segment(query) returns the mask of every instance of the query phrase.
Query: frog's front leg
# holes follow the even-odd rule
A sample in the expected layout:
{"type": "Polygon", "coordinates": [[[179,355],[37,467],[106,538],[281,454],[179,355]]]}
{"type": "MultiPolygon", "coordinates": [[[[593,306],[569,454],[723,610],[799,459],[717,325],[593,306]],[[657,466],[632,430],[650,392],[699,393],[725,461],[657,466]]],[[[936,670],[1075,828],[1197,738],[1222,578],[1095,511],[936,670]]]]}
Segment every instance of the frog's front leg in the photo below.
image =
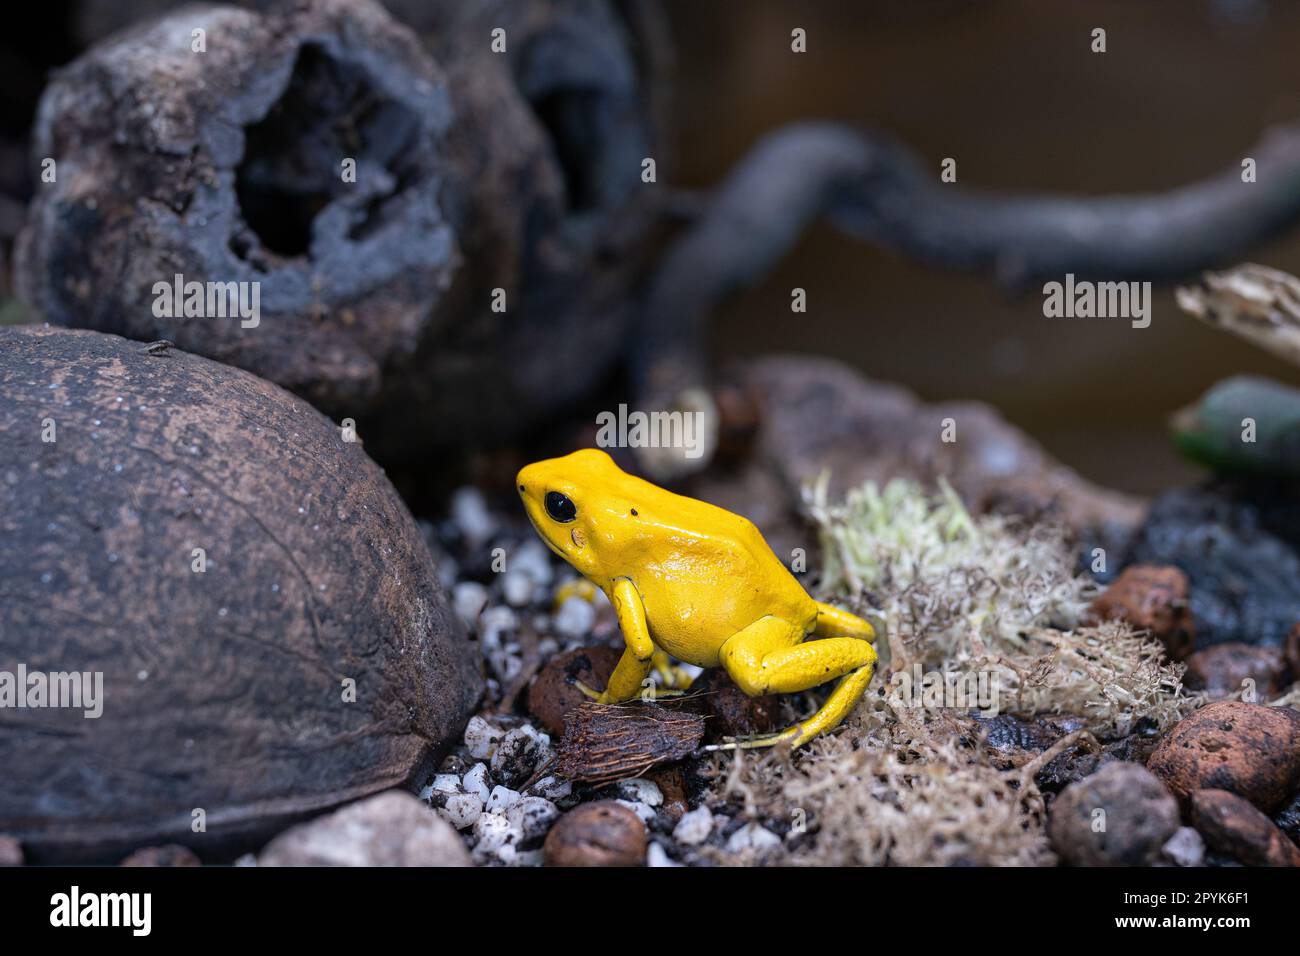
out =
{"type": "Polygon", "coordinates": [[[633,699],[640,694],[650,671],[656,649],[650,635],[641,596],[629,578],[620,578],[615,583],[611,594],[612,602],[625,643],[623,654],[610,677],[606,690],[595,699],[601,703],[619,703],[633,699]]]}

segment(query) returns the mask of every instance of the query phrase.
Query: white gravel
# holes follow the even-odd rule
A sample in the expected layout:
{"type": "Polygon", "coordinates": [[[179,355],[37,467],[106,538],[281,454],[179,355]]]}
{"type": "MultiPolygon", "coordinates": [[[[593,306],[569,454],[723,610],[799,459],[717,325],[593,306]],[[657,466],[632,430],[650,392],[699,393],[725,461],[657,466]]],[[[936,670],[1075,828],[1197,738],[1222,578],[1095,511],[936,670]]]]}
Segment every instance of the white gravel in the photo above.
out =
{"type": "Polygon", "coordinates": [[[596,611],[592,603],[579,596],[571,596],[564,601],[554,616],[553,625],[555,632],[569,638],[576,639],[583,638],[590,634],[596,620],[596,611]]]}
{"type": "Polygon", "coordinates": [[[781,839],[775,834],[758,824],[751,822],[742,827],[731,835],[727,842],[726,847],[729,852],[738,853],[748,850],[762,851],[781,845],[781,839]]]}
{"type": "Polygon", "coordinates": [[[463,789],[467,792],[476,794],[482,802],[486,802],[490,795],[490,788],[488,782],[488,770],[485,763],[478,763],[465,774],[462,780],[463,789]]]}
{"type": "Polygon", "coordinates": [[[501,729],[488,724],[482,717],[476,715],[469,720],[464,736],[464,742],[472,757],[478,760],[490,759],[495,750],[497,745],[505,734],[501,729]]]}
{"type": "Polygon", "coordinates": [[[673,831],[673,837],[679,843],[689,846],[697,846],[704,842],[709,836],[713,829],[714,821],[713,815],[707,806],[702,806],[697,809],[684,814],[673,831]]]}
{"type": "Polygon", "coordinates": [[[654,782],[644,778],[629,778],[616,782],[621,798],[631,802],[639,802],[651,807],[657,807],[663,804],[664,798],[661,790],[654,782]]]}

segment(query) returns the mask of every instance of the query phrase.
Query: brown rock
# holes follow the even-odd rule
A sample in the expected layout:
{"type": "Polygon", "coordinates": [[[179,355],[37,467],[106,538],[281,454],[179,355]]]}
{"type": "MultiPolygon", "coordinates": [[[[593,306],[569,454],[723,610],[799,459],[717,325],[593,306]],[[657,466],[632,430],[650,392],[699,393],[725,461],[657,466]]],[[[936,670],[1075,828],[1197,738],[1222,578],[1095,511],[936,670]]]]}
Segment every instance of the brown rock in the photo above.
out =
{"type": "Polygon", "coordinates": [[[762,418],[761,412],[762,400],[753,384],[725,377],[716,386],[713,394],[719,414],[718,443],[715,459],[721,464],[742,461],[751,453],[758,434],[762,418]]]}
{"type": "Polygon", "coordinates": [[[0,834],[0,866],[21,866],[25,862],[21,844],[15,838],[0,834]]]}
{"type": "Polygon", "coordinates": [[[581,805],[565,814],[550,830],[544,843],[544,863],[549,866],[614,867],[640,866],[644,864],[648,842],[645,828],[637,814],[613,800],[603,800],[581,805]]]}
{"type": "Polygon", "coordinates": [[[752,697],[745,694],[722,668],[713,668],[702,673],[691,686],[686,704],[705,717],[705,740],[714,742],[726,737],[750,736],[779,730],[781,715],[781,699],[777,694],[752,697]]]}
{"type": "Polygon", "coordinates": [[[1040,446],[1000,417],[990,406],[967,402],[925,405],[903,387],[871,380],[834,359],[799,356],[772,356],[750,363],[745,373],[763,399],[763,416],[757,451],[763,462],[776,471],[797,504],[799,488],[829,469],[832,499],[869,479],[881,484],[894,477],[908,477],[929,484],[944,476],[972,509],[1008,511],[1033,515],[1052,510],[1075,529],[1130,527],[1140,519],[1144,505],[1138,499],[1093,485],[1051,458],[1040,446]],[[942,442],[942,419],[952,417],[958,424],[960,441],[942,442]]]}
{"type": "Polygon", "coordinates": [[[1147,762],[1148,769],[1160,777],[1185,806],[1194,792],[1203,789],[1223,789],[1237,794],[1267,813],[1278,809],[1300,784],[1300,713],[1290,708],[1276,708],[1236,701],[1222,701],[1203,707],[1176,725],[1165,736],[1147,762]]]}
{"type": "Polygon", "coordinates": [[[1300,866],[1300,851],[1273,822],[1246,800],[1228,791],[1204,788],[1191,796],[1191,815],[1193,823],[1211,849],[1249,866],[1300,866]]]}
{"type": "Polygon", "coordinates": [[[595,689],[604,689],[621,655],[618,649],[608,646],[590,646],[571,651],[552,657],[539,673],[529,689],[527,701],[529,711],[549,733],[556,735],[563,734],[565,715],[587,699],[572,683],[575,679],[595,689]]]}
{"type": "Polygon", "coordinates": [[[1186,659],[1185,685],[1192,689],[1204,690],[1211,698],[1239,694],[1252,682],[1254,693],[1263,698],[1276,696],[1284,685],[1287,667],[1280,650],[1271,646],[1226,642],[1195,652],[1186,659]]]}
{"type": "Polygon", "coordinates": [[[1053,847],[1066,863],[1078,866],[1149,866],[1158,859],[1164,845],[1180,827],[1178,804],[1158,779],[1138,764],[1114,762],[1104,766],[1094,774],[1067,787],[1052,804],[1047,831],[1053,847]]]}
{"type": "Polygon", "coordinates": [[[150,352],[137,342],[102,333],[33,326],[0,327],[0,632],[8,660],[25,662],[30,673],[82,669],[102,673],[102,718],[89,720],[80,708],[10,710],[0,740],[0,830],[20,839],[31,862],[116,862],[138,847],[182,841],[212,861],[231,859],[299,819],[408,781],[457,740],[482,689],[481,656],[448,606],[422,534],[384,473],[331,422],[300,399],[248,373],[173,349],[150,352]],[[192,809],[206,812],[207,832],[191,832],[192,809]],[[345,679],[355,681],[356,702],[347,702],[345,679]],[[41,441],[48,418],[56,441],[41,441]]]}
{"type": "Polygon", "coordinates": [[[200,859],[187,847],[177,844],[168,844],[163,846],[147,847],[136,851],[121,861],[120,866],[127,867],[194,867],[202,865],[200,859]]]}
{"type": "Polygon", "coordinates": [[[1123,619],[1135,627],[1149,631],[1164,644],[1170,657],[1180,661],[1192,652],[1194,644],[1194,625],[1188,609],[1188,584],[1186,576],[1180,569],[1170,566],[1134,565],[1125,569],[1102,595],[1093,602],[1092,613],[1100,620],[1123,619]]]}
{"type": "Polygon", "coordinates": [[[289,829],[270,842],[257,857],[260,866],[470,866],[469,854],[455,829],[419,799],[404,791],[393,790],[359,801],[327,815],[289,829]]]}

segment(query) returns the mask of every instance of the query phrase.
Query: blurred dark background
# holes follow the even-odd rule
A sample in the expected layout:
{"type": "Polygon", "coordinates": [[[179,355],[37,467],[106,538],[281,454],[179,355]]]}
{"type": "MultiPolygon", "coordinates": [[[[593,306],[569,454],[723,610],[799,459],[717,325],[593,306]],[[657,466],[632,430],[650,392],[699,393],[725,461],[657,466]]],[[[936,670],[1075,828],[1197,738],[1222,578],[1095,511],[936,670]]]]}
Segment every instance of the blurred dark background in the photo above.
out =
{"type": "MultiPolygon", "coordinates": [[[[960,186],[1015,191],[1063,191],[1092,194],[1166,189],[1236,166],[1268,126],[1300,115],[1300,4],[1254,0],[1091,0],[1084,4],[1034,0],[897,0],[792,2],[780,0],[665,0],[676,45],[674,182],[702,190],[717,184],[762,134],[795,119],[826,118],[876,126],[895,135],[938,167],[943,156],[957,159],[960,186]],[[808,30],[808,53],[790,53],[790,30],[798,25],[808,30]],[[1090,31],[1107,29],[1108,53],[1090,53],[1090,31]]],[[[1246,371],[1296,381],[1296,370],[1226,335],[1202,327],[1176,310],[1171,286],[1157,287],[1151,327],[1142,331],[1116,320],[1047,320],[1039,293],[1009,299],[987,278],[932,271],[818,225],[764,281],[729,303],[714,323],[714,342],[724,356],[795,350],[836,355],[876,377],[902,382],[928,399],[973,398],[989,402],[1087,477],[1118,488],[1148,493],[1194,476],[1166,438],[1167,417],[1221,377],[1246,371]],[[795,285],[808,290],[809,315],[792,316],[788,296],[795,285]]],[[[87,36],[166,3],[42,3],[42,26],[10,27],[0,39],[0,241],[15,233],[31,183],[24,137],[46,71],[78,54],[87,36]]],[[[1300,273],[1300,232],[1253,251],[1253,260],[1300,273]]],[[[8,308],[7,269],[0,269],[0,313],[8,308]]]]}
{"type": "MultiPolygon", "coordinates": [[[[960,185],[1012,191],[1131,192],[1166,189],[1237,166],[1267,126],[1300,115],[1300,4],[1249,0],[1090,0],[1086,3],[1033,0],[888,0],[794,3],[778,0],[668,1],[677,49],[676,117],[678,179],[686,186],[715,184],[762,133],[794,119],[827,118],[877,126],[899,137],[938,167],[943,156],[956,158],[960,185]],[[808,30],[808,54],[789,55],[790,30],[797,25],[808,30]],[[1108,53],[1089,52],[1092,28],[1106,28],[1108,53]]],[[[1254,371],[1294,383],[1295,369],[1225,334],[1203,327],[1177,310],[1172,287],[1155,286],[1152,325],[1140,331],[1114,320],[1047,320],[1038,291],[1010,300],[985,278],[936,271],[843,237],[821,224],[759,285],[731,302],[714,327],[722,351],[747,354],[792,349],[839,356],[874,376],[901,381],[928,399],[976,398],[988,401],[1087,477],[1115,487],[1148,493],[1196,475],[1166,440],[1166,419],[1219,378],[1254,371]],[[809,315],[793,317],[788,306],[791,287],[808,289],[809,315]]],[[[1254,261],[1300,272],[1300,234],[1292,233],[1253,253],[1254,261]]]]}

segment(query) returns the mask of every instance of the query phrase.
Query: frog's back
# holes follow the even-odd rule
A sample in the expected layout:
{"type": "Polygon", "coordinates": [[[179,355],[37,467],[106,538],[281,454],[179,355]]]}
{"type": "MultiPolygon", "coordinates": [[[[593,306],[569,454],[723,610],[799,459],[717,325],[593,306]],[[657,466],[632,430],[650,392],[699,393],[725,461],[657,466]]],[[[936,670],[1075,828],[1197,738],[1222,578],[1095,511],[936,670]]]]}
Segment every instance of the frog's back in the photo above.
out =
{"type": "Polygon", "coordinates": [[[655,642],[676,657],[706,666],[716,662],[717,650],[728,637],[762,617],[772,615],[811,629],[816,617],[816,605],[773,551],[751,521],[717,506],[643,483],[633,492],[638,530],[629,555],[627,576],[631,578],[641,594],[655,642]]]}

